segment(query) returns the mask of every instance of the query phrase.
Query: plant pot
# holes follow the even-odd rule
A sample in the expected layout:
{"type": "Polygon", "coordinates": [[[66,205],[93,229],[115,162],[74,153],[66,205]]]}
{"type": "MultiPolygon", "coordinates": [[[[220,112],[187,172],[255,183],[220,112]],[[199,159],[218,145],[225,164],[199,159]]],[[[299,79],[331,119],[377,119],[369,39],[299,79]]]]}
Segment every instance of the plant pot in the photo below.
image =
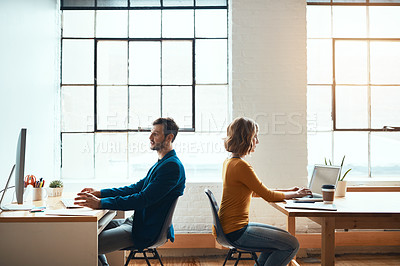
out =
{"type": "Polygon", "coordinates": [[[345,197],[347,189],[347,181],[338,181],[337,183],[335,196],[340,197],[345,197]]]}
{"type": "Polygon", "coordinates": [[[48,196],[51,197],[58,197],[62,196],[63,188],[64,187],[59,187],[61,188],[47,188],[48,196]]]}

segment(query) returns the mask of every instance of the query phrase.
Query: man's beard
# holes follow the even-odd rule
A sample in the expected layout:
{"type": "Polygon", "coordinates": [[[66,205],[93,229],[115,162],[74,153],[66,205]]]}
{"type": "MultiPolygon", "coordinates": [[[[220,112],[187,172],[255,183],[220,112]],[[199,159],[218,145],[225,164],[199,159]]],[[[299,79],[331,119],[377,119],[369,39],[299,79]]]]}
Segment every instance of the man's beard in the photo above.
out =
{"type": "Polygon", "coordinates": [[[164,149],[165,147],[165,140],[164,139],[161,143],[157,143],[153,146],[149,148],[151,148],[151,150],[160,151],[164,149]]]}

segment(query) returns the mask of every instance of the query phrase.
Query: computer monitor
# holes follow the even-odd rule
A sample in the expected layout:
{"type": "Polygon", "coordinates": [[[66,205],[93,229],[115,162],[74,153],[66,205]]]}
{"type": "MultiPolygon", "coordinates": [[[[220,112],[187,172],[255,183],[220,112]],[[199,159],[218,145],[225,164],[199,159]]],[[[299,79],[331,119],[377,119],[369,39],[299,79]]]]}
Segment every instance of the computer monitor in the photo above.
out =
{"type": "Polygon", "coordinates": [[[25,160],[26,140],[26,136],[27,130],[23,127],[20,132],[20,133],[17,145],[16,158],[15,180],[15,190],[17,202],[19,204],[23,204],[24,184],[24,178],[25,160]]]}
{"type": "Polygon", "coordinates": [[[0,208],[3,210],[28,210],[33,207],[31,204],[27,205],[22,205],[24,201],[23,197],[24,195],[24,179],[25,159],[26,141],[26,137],[27,129],[22,128],[20,132],[17,144],[16,159],[16,163],[13,167],[10,174],[9,178],[7,182],[0,201],[0,208]],[[12,174],[15,168],[15,189],[16,197],[18,205],[14,204],[4,205],[2,203],[5,194],[8,188],[12,174]]]}

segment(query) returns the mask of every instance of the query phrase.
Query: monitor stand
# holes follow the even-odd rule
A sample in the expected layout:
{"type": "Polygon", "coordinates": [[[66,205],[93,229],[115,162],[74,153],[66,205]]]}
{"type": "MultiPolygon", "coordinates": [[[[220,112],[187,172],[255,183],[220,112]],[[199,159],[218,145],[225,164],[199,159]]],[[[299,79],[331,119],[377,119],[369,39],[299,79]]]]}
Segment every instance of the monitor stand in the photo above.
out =
{"type": "Polygon", "coordinates": [[[2,195],[0,201],[0,209],[4,211],[7,211],[30,210],[35,206],[31,204],[11,204],[3,205],[2,203],[8,187],[10,180],[15,168],[15,166],[14,164],[11,171],[2,195]]]}

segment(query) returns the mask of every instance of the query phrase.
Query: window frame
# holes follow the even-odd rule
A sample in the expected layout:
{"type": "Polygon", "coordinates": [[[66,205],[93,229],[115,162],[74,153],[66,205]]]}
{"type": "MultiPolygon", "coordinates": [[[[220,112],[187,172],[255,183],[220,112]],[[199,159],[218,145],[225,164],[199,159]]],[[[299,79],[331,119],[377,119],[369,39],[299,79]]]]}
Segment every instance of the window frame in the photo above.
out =
{"type": "MultiPolygon", "coordinates": [[[[332,30],[330,36],[331,37],[307,37],[307,40],[317,39],[320,40],[325,39],[332,40],[332,83],[311,83],[307,82],[307,87],[314,87],[322,86],[331,87],[331,119],[332,125],[330,130],[318,130],[308,129],[308,133],[311,134],[317,132],[325,132],[331,134],[332,158],[333,156],[335,143],[334,134],[336,132],[367,132],[368,136],[368,176],[364,176],[371,184],[375,184],[382,182],[395,182],[396,185],[399,180],[400,182],[400,177],[388,178],[373,175],[371,170],[373,166],[371,162],[371,133],[376,132],[400,132],[400,126],[390,125],[385,126],[382,128],[371,128],[371,88],[375,86],[383,87],[390,86],[395,86],[399,88],[400,84],[375,84],[371,83],[370,54],[371,54],[370,43],[374,41],[387,41],[400,42],[400,38],[369,38],[369,27],[370,29],[369,18],[370,14],[369,9],[370,6],[400,6],[400,1],[396,3],[390,2],[375,3],[368,0],[357,3],[344,0],[340,2],[329,1],[307,0],[307,6],[330,6],[331,8],[334,6],[365,6],[367,10],[366,18],[367,38],[342,38],[334,37],[332,30]],[[368,80],[366,84],[336,84],[335,61],[336,57],[335,52],[336,45],[338,41],[363,41],[367,43],[368,80]],[[336,95],[338,85],[353,86],[363,86],[367,87],[368,104],[367,102],[368,111],[367,115],[368,119],[368,128],[337,128],[337,112],[336,108],[337,104],[336,95]]],[[[365,179],[357,177],[353,179],[348,179],[355,184],[365,184],[365,179]]],[[[330,17],[331,31],[333,26],[333,16],[330,17]]]]}

